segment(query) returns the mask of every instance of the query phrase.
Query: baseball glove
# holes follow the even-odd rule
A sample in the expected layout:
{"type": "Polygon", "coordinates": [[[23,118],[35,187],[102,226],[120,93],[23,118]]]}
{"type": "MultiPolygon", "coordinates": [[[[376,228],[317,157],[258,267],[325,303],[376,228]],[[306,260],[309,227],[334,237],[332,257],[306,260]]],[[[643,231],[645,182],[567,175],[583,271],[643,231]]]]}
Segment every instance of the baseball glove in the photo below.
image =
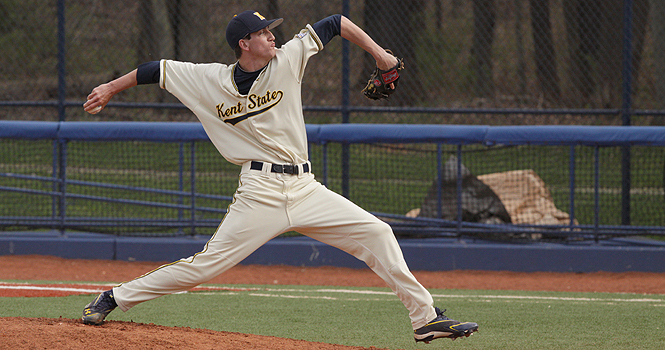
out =
{"type": "MultiPolygon", "coordinates": [[[[366,87],[362,91],[367,98],[375,100],[383,99],[387,99],[389,95],[395,92],[400,75],[400,71],[404,69],[403,59],[397,58],[397,64],[392,68],[388,70],[382,70],[377,67],[371,75],[366,87]],[[390,84],[393,84],[392,89],[390,84]]],[[[385,50],[389,53],[392,54],[391,50],[385,50]]]]}

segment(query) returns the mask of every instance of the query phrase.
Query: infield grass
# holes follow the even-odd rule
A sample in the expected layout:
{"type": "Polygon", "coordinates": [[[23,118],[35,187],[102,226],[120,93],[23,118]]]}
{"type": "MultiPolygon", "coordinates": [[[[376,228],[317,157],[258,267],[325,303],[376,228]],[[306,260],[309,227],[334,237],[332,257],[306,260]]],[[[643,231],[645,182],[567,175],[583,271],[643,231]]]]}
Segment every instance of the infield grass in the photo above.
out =
{"type": "MultiPolygon", "coordinates": [[[[396,349],[584,349],[665,349],[665,295],[460,290],[431,290],[437,306],[448,309],[447,315],[452,318],[479,323],[479,331],[471,337],[454,341],[440,339],[428,345],[413,342],[407,311],[401,303],[388,289],[375,288],[320,287],[306,286],[235,286],[231,288],[246,287],[251,290],[231,291],[197,292],[166,296],[137,306],[126,313],[117,310],[110,314],[108,319],[256,334],[347,345],[396,349]]],[[[52,317],[79,318],[83,307],[92,299],[92,295],[54,298],[0,298],[0,317],[52,317]]]]}

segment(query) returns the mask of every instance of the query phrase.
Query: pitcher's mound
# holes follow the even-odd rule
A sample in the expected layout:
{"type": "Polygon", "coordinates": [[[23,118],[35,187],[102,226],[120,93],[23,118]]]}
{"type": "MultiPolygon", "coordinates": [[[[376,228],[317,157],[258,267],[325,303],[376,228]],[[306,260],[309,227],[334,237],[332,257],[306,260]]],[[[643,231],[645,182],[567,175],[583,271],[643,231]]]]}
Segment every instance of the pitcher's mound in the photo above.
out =
{"type": "Polygon", "coordinates": [[[101,326],[86,326],[79,320],[67,319],[0,317],[0,349],[57,349],[80,350],[157,349],[276,349],[294,350],[315,349],[332,350],[379,349],[375,348],[354,347],[273,337],[181,327],[168,327],[157,325],[118,321],[107,321],[101,326]]]}

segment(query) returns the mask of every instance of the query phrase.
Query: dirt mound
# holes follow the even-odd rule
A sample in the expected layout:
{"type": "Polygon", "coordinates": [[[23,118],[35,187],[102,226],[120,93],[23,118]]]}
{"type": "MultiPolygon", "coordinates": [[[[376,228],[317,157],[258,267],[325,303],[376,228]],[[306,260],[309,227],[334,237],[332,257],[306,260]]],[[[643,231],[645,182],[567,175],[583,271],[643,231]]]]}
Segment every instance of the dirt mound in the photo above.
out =
{"type": "Polygon", "coordinates": [[[102,326],[86,326],[80,320],[37,318],[10,318],[0,318],[0,349],[60,349],[79,350],[158,349],[241,349],[246,350],[257,349],[273,349],[296,350],[304,349],[343,350],[368,349],[361,347],[355,347],[263,336],[180,327],[168,327],[156,325],[117,321],[108,321],[102,326]]]}

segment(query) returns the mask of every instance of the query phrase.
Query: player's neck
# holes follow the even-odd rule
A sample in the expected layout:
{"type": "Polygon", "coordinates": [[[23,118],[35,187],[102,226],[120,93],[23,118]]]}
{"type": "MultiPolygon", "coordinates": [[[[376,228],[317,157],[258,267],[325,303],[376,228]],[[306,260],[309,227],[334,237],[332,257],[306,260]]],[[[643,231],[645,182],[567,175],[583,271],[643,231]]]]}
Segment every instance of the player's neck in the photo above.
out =
{"type": "Polygon", "coordinates": [[[240,58],[238,62],[239,66],[243,71],[251,73],[262,69],[263,68],[268,64],[270,60],[265,60],[246,58],[244,56],[240,58]]]}

